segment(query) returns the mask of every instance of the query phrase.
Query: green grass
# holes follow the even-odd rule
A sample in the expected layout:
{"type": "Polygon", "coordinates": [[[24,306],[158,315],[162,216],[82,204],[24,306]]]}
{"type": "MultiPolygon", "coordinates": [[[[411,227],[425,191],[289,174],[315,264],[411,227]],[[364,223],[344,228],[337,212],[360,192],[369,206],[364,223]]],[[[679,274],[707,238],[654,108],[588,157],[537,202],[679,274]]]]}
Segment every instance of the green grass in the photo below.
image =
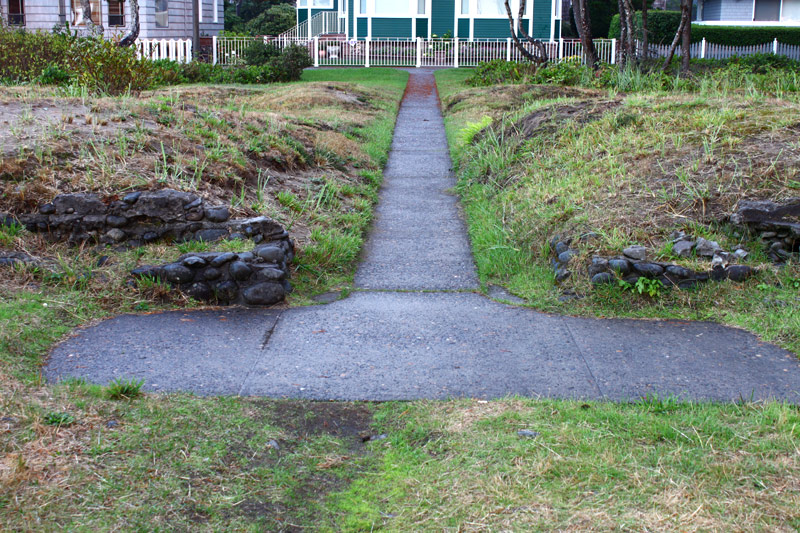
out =
{"type": "Polygon", "coordinates": [[[792,182],[800,172],[794,155],[798,148],[792,128],[800,119],[800,108],[795,102],[709,92],[700,94],[642,92],[624,97],[584,92],[564,97],[535,86],[467,87],[464,74],[440,71],[437,78],[446,111],[445,120],[453,158],[458,162],[459,186],[479,274],[483,282],[501,285],[526,300],[530,306],[549,312],[606,317],[672,318],[716,321],[746,328],[793,351],[800,353],[800,311],[793,282],[800,278],[800,268],[796,263],[779,270],[771,266],[762,242],[723,223],[741,198],[777,198],[793,196],[792,182]],[[684,261],[672,256],[669,235],[674,229],[718,241],[726,250],[741,245],[752,253],[746,262],[760,270],[759,275],[744,283],[709,283],[696,290],[628,291],[620,285],[592,288],[585,268],[593,255],[617,255],[627,244],[646,244],[651,258],[681,263],[690,268],[708,271],[710,264],[694,257],[684,261]],[[571,267],[576,273],[559,288],[555,283],[548,242],[555,234],[576,237],[592,230],[599,238],[574,246],[579,253],[571,267]],[[519,124],[533,116],[542,118],[539,134],[524,140],[516,134],[519,124]],[[583,106],[587,116],[584,123],[558,117],[558,110],[583,106]],[[475,137],[475,130],[484,116],[494,118],[494,125],[475,137]],[[564,289],[576,292],[583,298],[560,300],[564,289]],[[465,144],[466,136],[478,140],[465,144]]]}

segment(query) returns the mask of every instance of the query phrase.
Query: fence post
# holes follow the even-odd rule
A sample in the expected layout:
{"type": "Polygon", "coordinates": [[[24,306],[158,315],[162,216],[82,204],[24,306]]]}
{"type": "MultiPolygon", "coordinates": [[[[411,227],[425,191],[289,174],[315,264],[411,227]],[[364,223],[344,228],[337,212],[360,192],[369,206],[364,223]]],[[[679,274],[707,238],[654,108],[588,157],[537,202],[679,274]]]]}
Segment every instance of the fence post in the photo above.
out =
{"type": "Polygon", "coordinates": [[[705,59],[706,53],[707,44],[706,39],[704,36],[701,41],[700,59],[705,59]]]}
{"type": "Polygon", "coordinates": [[[506,39],[506,45],[507,43],[506,50],[506,62],[510,62],[511,60],[511,39],[510,37],[506,39]]]}
{"type": "Polygon", "coordinates": [[[365,43],[365,68],[369,68],[370,66],[370,43],[371,39],[370,38],[366,38],[365,43]]]}
{"type": "Polygon", "coordinates": [[[313,39],[313,51],[314,67],[319,67],[319,38],[320,37],[316,36],[313,39]]]}
{"type": "Polygon", "coordinates": [[[564,54],[564,42],[563,37],[560,37],[559,40],[558,54],[558,58],[559,62],[563,60],[564,54]]]}
{"type": "Polygon", "coordinates": [[[459,41],[458,37],[453,38],[454,56],[454,68],[459,68],[459,41]]]}
{"type": "Polygon", "coordinates": [[[776,54],[777,56],[778,50],[778,40],[776,37],[773,42],[773,54],[776,54]]]}
{"type": "Polygon", "coordinates": [[[422,39],[421,37],[417,37],[416,59],[416,67],[419,68],[421,67],[422,59],[422,39]]]}
{"type": "Polygon", "coordinates": [[[612,65],[616,63],[616,48],[617,40],[618,39],[614,38],[611,41],[611,57],[610,64],[613,64],[612,65]]]}

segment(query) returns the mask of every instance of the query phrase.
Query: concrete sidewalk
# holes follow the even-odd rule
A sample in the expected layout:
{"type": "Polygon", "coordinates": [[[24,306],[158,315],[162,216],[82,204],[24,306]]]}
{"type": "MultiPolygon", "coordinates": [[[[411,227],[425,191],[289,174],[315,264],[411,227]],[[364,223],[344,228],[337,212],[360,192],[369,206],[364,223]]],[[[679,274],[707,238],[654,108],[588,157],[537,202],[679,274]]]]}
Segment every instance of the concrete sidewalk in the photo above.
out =
{"type": "Polygon", "coordinates": [[[357,291],[346,299],[328,305],[285,310],[229,309],[121,316],[81,331],[54,349],[43,373],[51,381],[73,376],[104,384],[117,377],[144,379],[147,391],[189,391],[206,395],[251,395],[328,400],[389,400],[460,397],[492,398],[513,395],[592,399],[631,400],[649,394],[729,401],[776,398],[800,404],[800,362],[792,353],[759,341],[753,334],[711,323],[588,319],[548,315],[495,302],[476,293],[478,281],[457,199],[447,190],[455,185],[432,71],[414,70],[401,107],[376,219],[355,278],[357,291]]]}

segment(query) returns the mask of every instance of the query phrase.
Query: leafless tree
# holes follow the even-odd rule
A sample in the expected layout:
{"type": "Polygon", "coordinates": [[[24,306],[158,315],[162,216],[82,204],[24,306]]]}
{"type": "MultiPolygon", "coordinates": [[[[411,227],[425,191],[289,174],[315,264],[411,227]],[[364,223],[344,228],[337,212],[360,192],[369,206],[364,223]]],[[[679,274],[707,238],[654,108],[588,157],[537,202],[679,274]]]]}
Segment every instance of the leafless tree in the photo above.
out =
{"type": "Polygon", "coordinates": [[[593,69],[597,69],[598,63],[597,53],[594,46],[587,0],[573,0],[573,9],[575,16],[577,28],[582,45],[583,51],[587,66],[593,69]]]}
{"type": "Polygon", "coordinates": [[[131,19],[131,23],[129,31],[117,44],[121,47],[125,47],[133,45],[138,37],[140,29],[139,12],[138,0],[130,0],[131,19]]]}
{"type": "Polygon", "coordinates": [[[635,35],[633,19],[634,15],[634,9],[632,0],[618,0],[618,4],[620,21],[620,32],[619,61],[620,65],[624,66],[636,61],[636,52],[635,35]]]}
{"type": "Polygon", "coordinates": [[[641,12],[642,26],[642,38],[643,58],[647,59],[649,55],[649,51],[648,8],[648,0],[642,0],[642,8],[641,12]]]}
{"type": "Polygon", "coordinates": [[[681,0],[680,6],[681,10],[681,20],[662,67],[662,71],[666,72],[669,68],[676,48],[681,42],[682,50],[682,58],[680,70],[682,75],[686,75],[689,71],[691,54],[690,50],[691,40],[691,10],[692,0],[681,0]]]}
{"type": "Polygon", "coordinates": [[[517,28],[514,27],[514,19],[510,5],[508,0],[503,0],[509,21],[511,37],[516,47],[525,58],[539,65],[546,63],[548,60],[548,55],[544,46],[540,40],[531,38],[527,33],[523,25],[524,15],[526,4],[526,0],[520,0],[520,4],[519,8],[517,22],[518,20],[517,28]],[[519,39],[519,35],[522,35],[526,42],[531,43],[534,48],[534,53],[530,52],[519,39]]]}

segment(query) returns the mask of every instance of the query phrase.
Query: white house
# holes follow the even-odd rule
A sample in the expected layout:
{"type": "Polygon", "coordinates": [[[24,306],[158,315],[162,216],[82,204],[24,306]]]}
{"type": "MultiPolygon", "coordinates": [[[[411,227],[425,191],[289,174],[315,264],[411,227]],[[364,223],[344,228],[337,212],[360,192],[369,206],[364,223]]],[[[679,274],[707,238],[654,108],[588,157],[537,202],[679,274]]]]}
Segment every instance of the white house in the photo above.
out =
{"type": "MultiPolygon", "coordinates": [[[[0,0],[0,12],[5,23],[12,27],[34,30],[51,30],[57,26],[68,22],[71,28],[79,29],[87,24],[84,19],[81,0],[0,0]]],[[[192,0],[139,0],[140,28],[139,37],[153,39],[183,39],[192,37],[192,0]]],[[[126,34],[130,26],[130,2],[125,0],[91,0],[93,20],[103,26],[105,35],[109,37],[126,34]]],[[[224,27],[224,11],[223,0],[197,0],[201,8],[199,12],[201,37],[217,35],[224,27]]]]}
{"type": "Polygon", "coordinates": [[[755,26],[759,25],[768,26],[800,26],[800,0],[697,0],[695,23],[715,25],[755,26]]]}

